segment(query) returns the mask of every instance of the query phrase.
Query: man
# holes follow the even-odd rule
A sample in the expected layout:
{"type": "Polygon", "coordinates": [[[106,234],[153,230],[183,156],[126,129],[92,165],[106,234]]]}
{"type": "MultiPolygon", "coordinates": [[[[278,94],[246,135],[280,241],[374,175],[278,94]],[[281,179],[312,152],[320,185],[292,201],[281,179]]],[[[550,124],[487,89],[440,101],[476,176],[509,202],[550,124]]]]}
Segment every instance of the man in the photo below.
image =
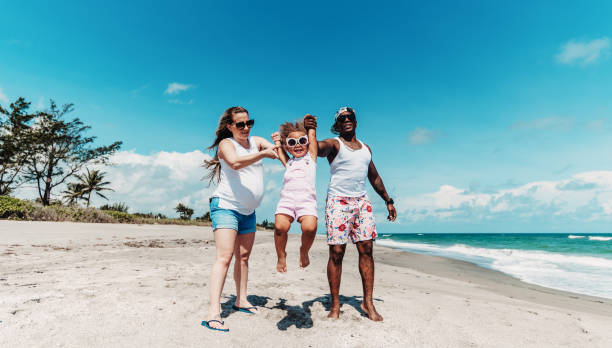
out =
{"type": "MultiPolygon", "coordinates": [[[[327,157],[330,167],[331,175],[325,212],[329,251],[329,258],[327,272],[332,300],[329,318],[339,318],[340,310],[339,292],[342,269],[342,263],[348,238],[356,245],[359,255],[359,270],[362,278],[363,290],[363,300],[361,307],[372,321],[382,321],[383,317],[376,311],[372,297],[374,281],[373,242],[377,236],[376,228],[371,203],[366,193],[366,176],[374,189],[386,203],[389,221],[397,219],[393,201],[386,192],[383,182],[372,160],[371,148],[356,138],[355,130],[357,125],[355,111],[349,107],[342,107],[335,115],[335,120],[331,130],[340,137],[318,141],[318,157],[327,157]]],[[[303,121],[307,129],[316,127],[316,119],[308,114],[303,121]]]]}

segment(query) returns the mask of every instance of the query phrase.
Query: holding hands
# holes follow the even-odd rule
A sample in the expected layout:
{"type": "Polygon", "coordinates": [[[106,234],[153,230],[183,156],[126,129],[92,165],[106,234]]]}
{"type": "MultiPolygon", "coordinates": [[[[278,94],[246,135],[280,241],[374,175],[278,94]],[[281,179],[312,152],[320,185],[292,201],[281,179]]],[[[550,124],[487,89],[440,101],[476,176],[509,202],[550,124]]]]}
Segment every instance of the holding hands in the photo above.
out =
{"type": "Polygon", "coordinates": [[[278,131],[271,134],[271,139],[273,140],[274,144],[277,144],[278,142],[279,146],[281,142],[281,138],[280,131],[279,133],[278,131]]]}
{"type": "Polygon", "coordinates": [[[310,115],[311,114],[306,114],[304,118],[304,125],[306,129],[307,130],[312,129],[316,129],[317,127],[317,123],[316,116],[310,115]]]}
{"type": "Polygon", "coordinates": [[[269,158],[274,159],[278,158],[277,149],[281,146],[275,144],[274,146],[268,147],[264,149],[261,151],[264,158],[269,158]]]}

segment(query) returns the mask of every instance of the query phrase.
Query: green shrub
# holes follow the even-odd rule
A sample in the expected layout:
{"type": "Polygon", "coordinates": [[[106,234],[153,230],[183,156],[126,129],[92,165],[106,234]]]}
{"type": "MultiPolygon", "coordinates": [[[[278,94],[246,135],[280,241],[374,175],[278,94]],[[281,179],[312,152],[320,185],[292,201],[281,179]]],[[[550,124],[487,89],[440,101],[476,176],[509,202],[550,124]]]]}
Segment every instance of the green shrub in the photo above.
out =
{"type": "MultiPolygon", "coordinates": [[[[183,219],[168,219],[163,214],[145,213],[130,214],[124,211],[96,209],[92,207],[88,208],[83,208],[73,204],[67,206],[58,204],[54,204],[47,206],[34,202],[15,198],[7,196],[0,196],[0,219],[19,219],[33,221],[65,221],[95,223],[125,223],[148,224],[166,224],[189,225],[210,226],[210,222],[203,220],[196,221],[183,219]]],[[[123,209],[127,210],[127,206],[123,204],[115,204],[112,206],[118,206],[123,209]]]]}
{"type": "Polygon", "coordinates": [[[127,213],[128,211],[128,207],[126,204],[122,203],[115,203],[111,205],[106,204],[99,207],[100,210],[106,210],[122,212],[127,213]]]}
{"type": "Polygon", "coordinates": [[[8,196],[0,196],[0,218],[9,219],[23,219],[27,217],[28,213],[32,208],[32,204],[30,202],[22,200],[8,196]]]}
{"type": "Polygon", "coordinates": [[[125,223],[133,223],[135,219],[134,215],[129,214],[124,212],[109,210],[108,210],[104,212],[116,220],[116,222],[125,223]]]}

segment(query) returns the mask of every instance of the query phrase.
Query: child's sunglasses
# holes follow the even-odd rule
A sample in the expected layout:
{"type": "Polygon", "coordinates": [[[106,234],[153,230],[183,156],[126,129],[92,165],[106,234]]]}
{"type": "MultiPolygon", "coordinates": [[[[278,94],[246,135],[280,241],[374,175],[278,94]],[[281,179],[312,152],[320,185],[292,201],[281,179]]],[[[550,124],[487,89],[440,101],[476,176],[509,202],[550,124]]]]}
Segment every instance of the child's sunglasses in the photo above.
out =
{"type": "Polygon", "coordinates": [[[342,123],[346,121],[347,119],[352,122],[355,122],[356,120],[356,119],[355,115],[351,114],[347,114],[349,115],[341,115],[337,117],[336,122],[342,123]]]}
{"type": "Polygon", "coordinates": [[[253,126],[255,121],[254,119],[251,119],[245,122],[244,121],[238,122],[235,123],[236,128],[240,129],[244,129],[246,125],[247,126],[251,127],[253,126]]]}
{"type": "Polygon", "coordinates": [[[287,146],[292,147],[296,146],[298,143],[302,145],[306,145],[308,144],[308,140],[307,136],[302,136],[298,138],[287,138],[286,141],[287,146]]]}

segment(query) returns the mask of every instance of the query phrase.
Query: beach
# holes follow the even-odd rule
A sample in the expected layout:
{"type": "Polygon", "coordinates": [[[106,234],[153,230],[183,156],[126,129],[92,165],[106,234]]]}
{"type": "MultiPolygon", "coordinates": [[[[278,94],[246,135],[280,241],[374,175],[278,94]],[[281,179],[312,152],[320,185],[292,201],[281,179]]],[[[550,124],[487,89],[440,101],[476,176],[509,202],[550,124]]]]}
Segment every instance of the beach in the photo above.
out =
{"type": "Polygon", "coordinates": [[[349,245],[344,259],[341,289],[342,310],[340,321],[326,318],[330,303],[326,272],[328,248],[324,236],[318,236],[311,251],[311,265],[305,269],[298,268],[299,235],[290,235],[288,246],[288,274],[279,274],[275,271],[276,259],[271,232],[258,232],[250,261],[249,300],[261,308],[257,316],[232,311],[234,287],[231,266],[222,297],[223,316],[230,333],[214,332],[199,325],[207,313],[209,272],[215,251],[211,227],[189,226],[0,221],[0,347],[262,347],[266,346],[319,347],[612,347],[612,300],[560,291],[525,283],[499,272],[482,268],[467,262],[375,246],[376,275],[374,292],[375,304],[385,322],[371,322],[359,308],[362,292],[355,246],[349,245]]]}

